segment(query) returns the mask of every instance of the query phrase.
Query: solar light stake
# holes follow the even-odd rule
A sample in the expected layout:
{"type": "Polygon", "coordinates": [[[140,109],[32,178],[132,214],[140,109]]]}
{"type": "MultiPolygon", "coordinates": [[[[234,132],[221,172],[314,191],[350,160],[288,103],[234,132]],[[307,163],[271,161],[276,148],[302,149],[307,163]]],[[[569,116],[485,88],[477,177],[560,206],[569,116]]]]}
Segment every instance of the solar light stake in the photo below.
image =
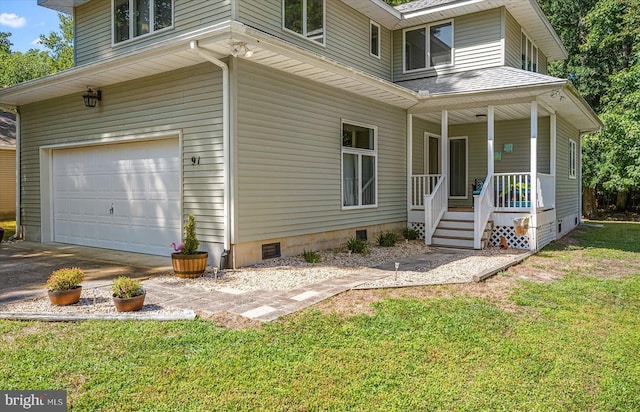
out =
{"type": "Polygon", "coordinates": [[[394,267],[395,265],[395,281],[397,281],[397,277],[398,271],[400,264],[399,262],[395,262],[394,267]]]}

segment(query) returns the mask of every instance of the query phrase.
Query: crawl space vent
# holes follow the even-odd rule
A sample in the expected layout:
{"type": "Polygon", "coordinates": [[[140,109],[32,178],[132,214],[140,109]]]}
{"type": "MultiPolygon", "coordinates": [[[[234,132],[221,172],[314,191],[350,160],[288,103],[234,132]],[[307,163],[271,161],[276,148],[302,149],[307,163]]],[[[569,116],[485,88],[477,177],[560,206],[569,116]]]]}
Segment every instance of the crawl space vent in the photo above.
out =
{"type": "Polygon", "coordinates": [[[262,259],[267,259],[280,257],[281,255],[281,246],[279,242],[275,243],[265,244],[262,245],[262,259]]]}
{"type": "Polygon", "coordinates": [[[367,231],[366,229],[364,230],[356,230],[356,238],[363,241],[367,241],[367,231]]]}

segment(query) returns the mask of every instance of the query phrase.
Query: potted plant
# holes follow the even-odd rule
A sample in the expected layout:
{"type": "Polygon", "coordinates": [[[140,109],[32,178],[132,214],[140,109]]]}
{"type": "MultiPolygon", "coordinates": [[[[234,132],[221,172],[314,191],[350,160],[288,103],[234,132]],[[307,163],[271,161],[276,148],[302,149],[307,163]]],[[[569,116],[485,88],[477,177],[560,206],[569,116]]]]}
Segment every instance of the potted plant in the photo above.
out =
{"type": "Polygon", "coordinates": [[[203,275],[207,265],[208,257],[208,252],[204,252],[198,251],[199,243],[196,237],[196,230],[195,219],[193,215],[188,215],[188,220],[185,226],[185,235],[183,244],[176,246],[175,243],[172,243],[175,253],[172,253],[172,263],[175,274],[181,278],[196,278],[203,275]]]}
{"type": "Polygon", "coordinates": [[[126,312],[140,310],[143,306],[146,293],[143,289],[140,281],[124,276],[120,276],[113,281],[112,288],[114,304],[118,312],[126,312]]]}
{"type": "Polygon", "coordinates": [[[82,286],[80,284],[85,278],[84,272],[79,268],[75,267],[73,268],[62,268],[52,272],[47,282],[48,295],[51,303],[59,306],[75,304],[79,301],[82,290],[82,286]]]}

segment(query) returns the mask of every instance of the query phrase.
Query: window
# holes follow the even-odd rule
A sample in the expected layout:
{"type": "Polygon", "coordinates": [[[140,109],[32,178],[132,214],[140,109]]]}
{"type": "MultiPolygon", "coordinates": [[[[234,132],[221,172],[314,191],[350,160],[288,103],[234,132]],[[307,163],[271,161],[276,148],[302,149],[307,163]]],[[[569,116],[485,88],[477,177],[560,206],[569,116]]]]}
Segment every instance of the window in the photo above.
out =
{"type": "Polygon", "coordinates": [[[527,71],[538,72],[538,49],[528,37],[522,31],[521,38],[521,43],[522,69],[527,71]]]}
{"type": "Polygon", "coordinates": [[[445,22],[408,30],[404,30],[404,70],[409,71],[441,66],[449,65],[453,64],[453,22],[445,22]]]}
{"type": "Polygon", "coordinates": [[[342,126],[342,142],[341,146],[342,168],[342,204],[344,208],[363,207],[373,207],[377,205],[377,151],[376,147],[377,133],[377,128],[343,121],[342,126]]]}
{"type": "Polygon", "coordinates": [[[370,54],[375,57],[380,58],[380,46],[381,42],[380,37],[380,26],[376,23],[370,20],[370,54]]]}
{"type": "Polygon", "coordinates": [[[118,43],[132,39],[136,37],[155,32],[172,26],[173,22],[173,0],[113,0],[113,21],[114,43],[118,43]]]}
{"type": "Polygon", "coordinates": [[[576,141],[570,140],[569,141],[569,178],[574,179],[576,178],[577,168],[577,145],[576,141]]]}
{"type": "Polygon", "coordinates": [[[283,5],[283,25],[285,29],[292,31],[308,39],[324,44],[325,39],[324,28],[324,13],[325,7],[324,0],[284,0],[283,5]]]}

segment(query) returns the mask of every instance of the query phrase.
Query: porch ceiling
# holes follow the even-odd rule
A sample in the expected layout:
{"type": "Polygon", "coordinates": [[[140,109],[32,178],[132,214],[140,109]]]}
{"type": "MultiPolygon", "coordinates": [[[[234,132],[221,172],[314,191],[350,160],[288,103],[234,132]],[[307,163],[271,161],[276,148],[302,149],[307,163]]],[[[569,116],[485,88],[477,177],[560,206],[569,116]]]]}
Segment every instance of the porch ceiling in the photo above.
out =
{"type": "MultiPolygon", "coordinates": [[[[495,121],[500,121],[530,118],[531,112],[531,105],[528,101],[527,103],[514,103],[494,106],[494,111],[495,121]]],[[[448,111],[448,121],[450,125],[473,123],[486,123],[488,118],[477,115],[487,115],[488,110],[486,105],[482,107],[453,110],[448,111]]],[[[439,124],[441,121],[441,111],[415,114],[415,116],[431,122],[439,124]]],[[[538,107],[538,116],[548,116],[552,113],[543,107],[538,107]]]]}

